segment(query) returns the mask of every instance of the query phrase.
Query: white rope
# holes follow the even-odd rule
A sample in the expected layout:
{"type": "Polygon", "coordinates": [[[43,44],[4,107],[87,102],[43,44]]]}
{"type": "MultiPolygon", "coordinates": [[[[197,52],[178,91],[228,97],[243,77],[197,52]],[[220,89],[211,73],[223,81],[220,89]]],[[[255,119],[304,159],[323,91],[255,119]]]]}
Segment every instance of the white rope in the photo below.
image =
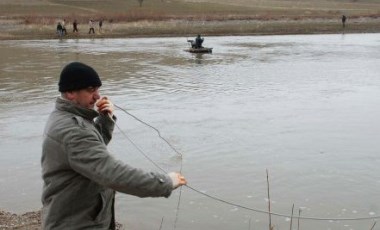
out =
{"type": "MultiPolygon", "coordinates": [[[[203,192],[198,189],[192,187],[188,185],[185,185],[186,187],[195,192],[216,201],[229,205],[250,211],[258,213],[269,214],[276,216],[288,218],[293,218],[289,215],[280,213],[272,212],[255,208],[251,208],[246,206],[231,202],[226,200],[203,192]]],[[[352,221],[371,220],[375,220],[380,219],[379,215],[375,216],[362,217],[348,218],[339,218],[335,217],[331,218],[325,217],[301,216],[293,217],[294,218],[306,220],[327,221],[352,221]]],[[[170,147],[174,151],[181,156],[181,160],[183,155],[179,152],[163,137],[161,135],[160,131],[156,128],[140,119],[128,112],[124,109],[114,104],[114,106],[132,117],[138,121],[153,129],[158,133],[159,137],[165,141],[170,147]]],[[[121,132],[145,158],[149,161],[159,169],[164,172],[167,173],[165,170],[156,163],[135,144],[125,133],[120,127],[116,125],[121,132]]],[[[179,207],[179,202],[177,208],[177,214],[179,207]]],[[[182,160],[181,162],[181,171],[182,169],[182,160]]]]}

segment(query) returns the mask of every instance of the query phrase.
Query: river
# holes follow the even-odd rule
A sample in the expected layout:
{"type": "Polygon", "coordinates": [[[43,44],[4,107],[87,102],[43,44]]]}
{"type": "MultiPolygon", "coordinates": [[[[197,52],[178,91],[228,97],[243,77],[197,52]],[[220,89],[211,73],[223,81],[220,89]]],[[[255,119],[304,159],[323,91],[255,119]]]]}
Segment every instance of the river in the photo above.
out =
{"type": "MultiPolygon", "coordinates": [[[[187,47],[186,38],[148,38],[55,40],[0,41],[0,176],[0,209],[19,213],[39,209],[42,183],[40,163],[42,134],[44,125],[58,95],[57,86],[60,71],[69,61],[80,61],[95,67],[103,82],[101,93],[108,96],[115,104],[160,130],[161,134],[183,155],[182,161],[158,136],[156,132],[119,110],[115,111],[120,129],[116,129],[109,150],[119,159],[131,165],[149,170],[158,170],[128,140],[123,133],[161,167],[168,171],[179,170],[181,165],[190,186],[210,195],[238,205],[266,211],[268,206],[266,169],[269,174],[271,208],[273,212],[290,216],[294,203],[294,215],[322,218],[348,218],[375,217],[380,215],[380,76],[380,34],[334,34],[330,35],[309,35],[206,37],[203,45],[214,48],[212,54],[195,55],[184,51],[187,47]]],[[[180,193],[177,189],[169,199],[161,198],[142,199],[122,194],[117,194],[117,219],[128,229],[174,229],[268,229],[268,215],[220,202],[184,187],[180,193]],[[177,209],[179,194],[181,198],[177,209]]],[[[310,220],[300,219],[300,229],[316,230],[327,229],[370,229],[374,220],[348,221],[310,220]]],[[[272,224],[277,229],[289,229],[290,218],[272,216],[272,224]]],[[[297,227],[297,220],[293,220],[293,230],[297,227]]]]}

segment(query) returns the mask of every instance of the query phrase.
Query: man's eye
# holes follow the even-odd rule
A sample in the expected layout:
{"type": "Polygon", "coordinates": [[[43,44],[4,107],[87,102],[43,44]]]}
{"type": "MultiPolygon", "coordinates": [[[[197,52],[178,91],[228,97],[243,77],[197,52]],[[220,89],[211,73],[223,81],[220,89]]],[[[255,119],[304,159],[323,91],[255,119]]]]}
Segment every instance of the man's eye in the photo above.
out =
{"type": "Polygon", "coordinates": [[[87,91],[91,93],[95,92],[96,90],[96,88],[90,87],[86,89],[88,90],[87,91]]]}

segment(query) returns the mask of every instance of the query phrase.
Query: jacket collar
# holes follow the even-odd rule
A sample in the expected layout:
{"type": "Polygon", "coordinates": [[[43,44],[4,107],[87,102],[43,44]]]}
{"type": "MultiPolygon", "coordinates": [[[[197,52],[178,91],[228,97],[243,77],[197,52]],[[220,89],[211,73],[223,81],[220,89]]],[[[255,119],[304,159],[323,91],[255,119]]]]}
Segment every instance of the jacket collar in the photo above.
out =
{"type": "Polygon", "coordinates": [[[75,104],[69,100],[66,99],[61,97],[58,97],[56,101],[56,109],[61,111],[65,111],[82,117],[86,119],[91,121],[98,116],[99,116],[99,113],[97,111],[79,106],[75,104]]]}

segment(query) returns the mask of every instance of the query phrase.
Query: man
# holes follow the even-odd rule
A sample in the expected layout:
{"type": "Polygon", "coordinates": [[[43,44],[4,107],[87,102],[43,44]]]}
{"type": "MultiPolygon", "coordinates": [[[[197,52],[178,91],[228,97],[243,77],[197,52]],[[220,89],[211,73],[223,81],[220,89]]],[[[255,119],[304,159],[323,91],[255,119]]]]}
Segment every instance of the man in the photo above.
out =
{"type": "Polygon", "coordinates": [[[57,30],[57,34],[60,38],[61,37],[63,33],[62,32],[62,27],[61,22],[58,22],[56,30],[57,30]]]}
{"type": "Polygon", "coordinates": [[[345,15],[342,15],[341,21],[342,19],[342,25],[344,29],[345,27],[345,25],[347,18],[345,15]]]}
{"type": "Polygon", "coordinates": [[[203,48],[202,44],[204,40],[205,39],[200,37],[202,36],[199,34],[198,34],[195,40],[195,48],[203,48]]]}
{"type": "Polygon", "coordinates": [[[67,33],[66,26],[65,28],[66,22],[65,18],[64,20],[63,18],[62,25],[62,35],[66,35],[67,33]]]}
{"type": "Polygon", "coordinates": [[[90,20],[89,23],[89,34],[93,33],[94,35],[95,33],[93,20],[90,20]]]}
{"type": "Polygon", "coordinates": [[[102,31],[103,20],[101,18],[99,21],[99,33],[103,32],[102,31]]]}
{"type": "Polygon", "coordinates": [[[142,197],[169,197],[172,191],[178,187],[186,184],[185,178],[178,173],[162,174],[144,171],[132,167],[114,159],[107,150],[107,145],[111,139],[116,119],[113,113],[113,103],[106,97],[100,97],[99,88],[102,83],[96,71],[90,66],[77,62],[73,62],[64,67],[60,75],[59,84],[59,89],[61,96],[56,99],[55,109],[50,115],[45,128],[41,162],[42,166],[42,176],[44,181],[42,199],[43,206],[42,215],[42,228],[46,230],[53,229],[115,229],[114,208],[115,191],[142,197]],[[97,111],[93,110],[96,104],[97,111]]]}
{"type": "Polygon", "coordinates": [[[78,27],[77,29],[78,24],[76,18],[73,22],[73,33],[77,33],[78,31],[78,27]]]}
{"type": "Polygon", "coordinates": [[[198,34],[196,38],[194,39],[196,40],[188,40],[186,41],[190,43],[192,48],[196,49],[203,48],[202,44],[204,40],[204,39],[200,37],[202,36],[198,34]]]}

